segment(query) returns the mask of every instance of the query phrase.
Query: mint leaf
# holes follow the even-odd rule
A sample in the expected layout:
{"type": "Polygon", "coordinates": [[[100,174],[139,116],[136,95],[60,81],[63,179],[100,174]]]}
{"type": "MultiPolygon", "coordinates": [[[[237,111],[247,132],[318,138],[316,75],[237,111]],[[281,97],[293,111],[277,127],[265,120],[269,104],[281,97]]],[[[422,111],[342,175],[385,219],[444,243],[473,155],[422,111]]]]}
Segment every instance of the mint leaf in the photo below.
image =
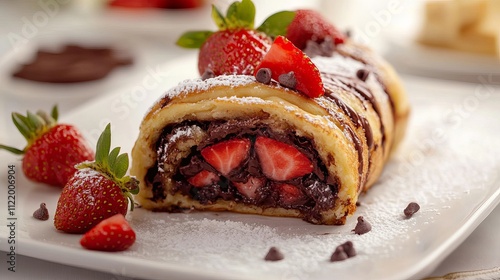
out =
{"type": "Polygon", "coordinates": [[[226,13],[226,17],[228,28],[243,28],[254,29],[254,22],[255,18],[256,10],[255,6],[251,0],[243,0],[240,2],[235,2],[230,5],[226,13]]]}
{"type": "Polygon", "coordinates": [[[211,14],[212,18],[217,26],[219,30],[227,29],[227,24],[226,19],[223,15],[217,8],[215,5],[212,5],[212,10],[211,14]]]}
{"type": "Polygon", "coordinates": [[[287,28],[294,18],[296,13],[292,11],[282,11],[274,14],[268,17],[256,30],[263,32],[272,37],[276,37],[280,35],[285,36],[287,32],[287,28]]]}
{"type": "Polygon", "coordinates": [[[214,32],[210,31],[190,31],[181,35],[181,37],[177,40],[176,44],[179,46],[186,48],[200,48],[201,46],[212,33],[214,32]]]}

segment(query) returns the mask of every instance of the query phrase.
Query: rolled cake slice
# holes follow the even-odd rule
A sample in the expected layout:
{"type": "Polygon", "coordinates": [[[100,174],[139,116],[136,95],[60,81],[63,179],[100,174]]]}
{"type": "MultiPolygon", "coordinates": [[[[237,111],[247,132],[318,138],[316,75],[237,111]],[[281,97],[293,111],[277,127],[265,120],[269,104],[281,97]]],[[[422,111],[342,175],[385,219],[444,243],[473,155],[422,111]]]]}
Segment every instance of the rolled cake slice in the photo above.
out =
{"type": "Polygon", "coordinates": [[[269,85],[257,82],[253,76],[226,75],[204,80],[198,79],[185,81],[170,90],[154,104],[142,121],[138,138],[133,149],[131,174],[136,176],[141,182],[137,200],[144,208],[156,211],[176,211],[183,209],[227,211],[285,217],[298,217],[315,224],[344,224],[347,217],[355,211],[358,196],[377,180],[391,151],[400,140],[404,132],[409,109],[400,81],[391,67],[365,47],[349,42],[338,46],[331,57],[315,57],[313,61],[321,72],[325,94],[317,98],[309,98],[298,92],[281,86],[273,80],[269,85]]]}

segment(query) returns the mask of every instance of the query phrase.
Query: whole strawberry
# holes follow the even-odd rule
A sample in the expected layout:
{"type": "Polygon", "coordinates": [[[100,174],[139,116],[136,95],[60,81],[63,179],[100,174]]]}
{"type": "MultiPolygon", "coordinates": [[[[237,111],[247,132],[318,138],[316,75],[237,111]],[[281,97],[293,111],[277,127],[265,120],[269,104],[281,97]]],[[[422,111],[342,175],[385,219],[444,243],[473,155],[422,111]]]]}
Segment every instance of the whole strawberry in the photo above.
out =
{"type": "Polygon", "coordinates": [[[119,154],[121,148],[117,147],[110,151],[111,135],[109,123],[97,141],[95,160],[81,163],[76,166],[78,170],[66,184],[59,198],[54,219],[54,226],[59,230],[70,233],[84,233],[101,221],[116,214],[126,215],[130,202],[131,210],[134,205],[132,195],[138,193],[138,180],[133,177],[125,176],[129,165],[128,154],[119,154]]]}
{"type": "Polygon", "coordinates": [[[34,181],[44,183],[55,186],[64,186],[71,176],[76,172],[75,165],[81,162],[94,159],[93,152],[77,128],[71,125],[57,123],[58,113],[57,106],[54,106],[50,116],[43,111],[39,111],[35,114],[28,111],[26,117],[16,112],[12,113],[12,119],[15,125],[27,141],[26,147],[22,150],[4,145],[0,145],[0,149],[4,149],[11,152],[19,155],[23,155],[22,166],[23,171],[27,178],[34,181]]]}
{"type": "Polygon", "coordinates": [[[209,31],[198,31],[186,32],[178,39],[177,44],[182,47],[189,48],[200,48],[198,60],[198,69],[201,76],[208,73],[216,76],[226,74],[237,74],[252,75],[256,67],[260,62],[272,43],[272,39],[263,32],[254,29],[255,7],[251,0],[245,0],[232,3],[228,8],[225,17],[213,4],[212,9],[212,16],[219,30],[215,32],[209,31]]]}
{"type": "Polygon", "coordinates": [[[311,10],[297,10],[293,19],[287,27],[286,34],[282,34],[288,39],[297,47],[302,50],[304,50],[309,40],[313,41],[317,43],[322,43],[327,37],[331,37],[335,45],[336,44],[342,44],[345,40],[345,35],[341,32],[318,12],[311,10]]]}
{"type": "Polygon", "coordinates": [[[122,214],[117,214],[100,222],[94,227],[91,229],[81,238],[80,243],[83,247],[90,250],[107,251],[115,252],[116,251],[123,251],[132,246],[136,238],[136,234],[122,214]]]}

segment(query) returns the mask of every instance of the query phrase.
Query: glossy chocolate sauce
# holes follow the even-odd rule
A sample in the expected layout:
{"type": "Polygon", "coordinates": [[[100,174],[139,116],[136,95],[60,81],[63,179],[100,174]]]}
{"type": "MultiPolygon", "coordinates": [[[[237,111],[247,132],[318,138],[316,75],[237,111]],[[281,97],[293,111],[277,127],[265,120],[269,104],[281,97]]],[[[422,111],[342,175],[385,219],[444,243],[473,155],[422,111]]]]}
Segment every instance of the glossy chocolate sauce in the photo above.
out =
{"type": "Polygon", "coordinates": [[[110,48],[90,48],[74,45],[66,45],[60,52],[51,52],[43,50],[38,51],[33,61],[23,65],[15,72],[11,75],[14,77],[33,81],[51,83],[74,83],[90,81],[101,79],[107,76],[113,70],[118,67],[132,64],[132,59],[131,57],[110,48]]]}

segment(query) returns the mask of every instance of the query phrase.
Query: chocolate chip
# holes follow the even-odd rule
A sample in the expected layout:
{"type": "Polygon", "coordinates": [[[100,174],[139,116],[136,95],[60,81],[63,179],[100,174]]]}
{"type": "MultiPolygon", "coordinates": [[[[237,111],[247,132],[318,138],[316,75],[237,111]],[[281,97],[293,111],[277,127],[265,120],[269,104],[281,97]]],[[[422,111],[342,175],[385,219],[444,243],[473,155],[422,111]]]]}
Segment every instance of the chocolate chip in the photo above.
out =
{"type": "Polygon", "coordinates": [[[269,68],[261,68],[257,71],[256,76],[256,80],[261,83],[265,84],[269,84],[271,81],[272,72],[271,71],[269,68]]]}
{"type": "Polygon", "coordinates": [[[214,72],[210,69],[206,69],[203,74],[201,78],[203,80],[209,79],[210,78],[214,78],[215,76],[214,72]]]}
{"type": "Polygon", "coordinates": [[[284,255],[275,247],[271,247],[266,255],[264,259],[267,261],[278,261],[284,259],[284,255]]]}
{"type": "Polygon", "coordinates": [[[366,69],[360,69],[358,70],[357,70],[356,74],[357,78],[363,81],[366,81],[370,73],[370,71],[366,69]]]}
{"type": "Polygon", "coordinates": [[[320,44],[320,48],[322,52],[323,56],[328,56],[328,57],[332,56],[335,49],[335,44],[333,38],[330,36],[326,36],[328,37],[325,37],[323,42],[320,44]]]}
{"type": "Polygon", "coordinates": [[[309,40],[306,42],[306,46],[303,51],[307,56],[311,58],[322,55],[322,51],[319,44],[317,42],[310,40],[309,40]]]}
{"type": "Polygon", "coordinates": [[[297,82],[295,75],[293,71],[288,72],[290,73],[281,74],[278,78],[278,82],[283,86],[288,88],[295,89],[297,82]]]}
{"type": "Polygon", "coordinates": [[[308,40],[306,43],[306,47],[304,49],[304,53],[311,58],[316,56],[320,56],[331,57],[333,54],[335,50],[335,44],[334,39],[330,36],[328,36],[324,38],[324,40],[320,43],[312,40],[308,40]]]}
{"type": "Polygon", "coordinates": [[[371,229],[371,224],[364,220],[363,216],[359,216],[357,219],[357,223],[355,227],[352,231],[354,231],[355,234],[361,235],[366,233],[370,231],[371,229]]]}
{"type": "Polygon", "coordinates": [[[357,255],[356,250],[355,250],[352,242],[351,241],[347,241],[341,245],[344,251],[350,259],[350,257],[353,257],[357,255]]]}
{"type": "Polygon", "coordinates": [[[347,254],[344,250],[343,246],[341,245],[337,247],[333,253],[330,258],[330,261],[333,262],[342,261],[348,259],[348,255],[347,254]]]}
{"type": "Polygon", "coordinates": [[[49,216],[48,210],[45,203],[41,203],[40,206],[40,208],[35,211],[34,210],[33,217],[39,220],[48,220],[49,216]]]}
{"type": "Polygon", "coordinates": [[[344,32],[345,36],[349,38],[353,37],[352,36],[352,30],[350,29],[346,29],[344,32]]]}
{"type": "Polygon", "coordinates": [[[404,210],[404,214],[407,218],[411,218],[413,215],[414,214],[419,211],[420,207],[416,202],[412,202],[408,204],[408,205],[404,210]]]}

